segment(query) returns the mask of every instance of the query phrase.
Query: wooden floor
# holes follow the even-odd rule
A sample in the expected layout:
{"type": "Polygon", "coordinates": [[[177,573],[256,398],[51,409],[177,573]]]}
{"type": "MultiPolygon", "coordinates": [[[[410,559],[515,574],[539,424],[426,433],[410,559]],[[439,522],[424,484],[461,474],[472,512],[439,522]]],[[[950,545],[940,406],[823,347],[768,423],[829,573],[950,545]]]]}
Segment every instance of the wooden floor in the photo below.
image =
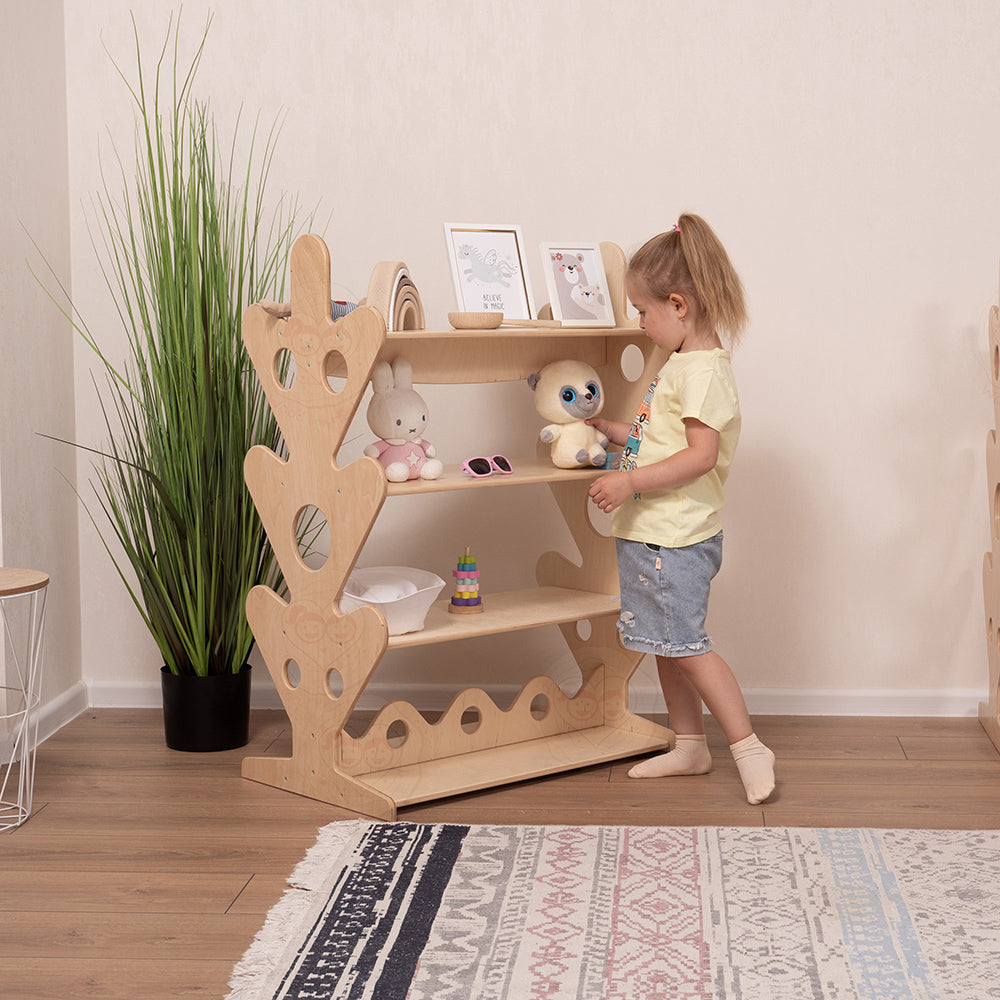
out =
{"type": "MultiPolygon", "coordinates": [[[[167,750],[163,742],[161,716],[155,711],[92,710],[39,747],[33,816],[19,829],[0,834],[0,996],[5,1000],[84,998],[144,1000],[226,996],[228,976],[284,889],[284,879],[314,841],[319,826],[351,815],[342,810],[240,778],[240,759],[246,754],[288,755],[291,737],[283,712],[255,712],[249,748],[220,754],[190,755],[167,750]]],[[[709,729],[717,769],[709,776],[641,782],[626,778],[626,762],[406,809],[400,820],[528,824],[846,826],[850,827],[1000,828],[1000,756],[975,719],[926,719],[759,717],[756,732],[777,753],[779,786],[771,801],[759,808],[746,805],[735,768],[716,728],[709,729]]]]}

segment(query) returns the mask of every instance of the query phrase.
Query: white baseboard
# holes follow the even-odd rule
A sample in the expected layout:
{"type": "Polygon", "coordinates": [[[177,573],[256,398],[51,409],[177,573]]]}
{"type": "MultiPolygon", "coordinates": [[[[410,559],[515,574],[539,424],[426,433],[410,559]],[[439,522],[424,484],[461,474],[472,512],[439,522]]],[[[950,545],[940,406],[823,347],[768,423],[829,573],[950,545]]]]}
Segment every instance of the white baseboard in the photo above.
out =
{"type": "Polygon", "coordinates": [[[988,701],[988,689],[923,689],[819,690],[751,689],[744,692],[751,715],[853,716],[900,717],[978,717],[980,702],[988,701]]]}
{"type": "MultiPolygon", "coordinates": [[[[987,689],[818,690],[808,689],[763,689],[748,689],[744,692],[751,715],[843,716],[976,717],[980,703],[989,699],[987,689]]],[[[393,700],[407,700],[419,710],[438,711],[447,707],[457,691],[451,686],[436,684],[393,685],[373,684],[366,689],[358,703],[359,710],[375,710],[393,700]]],[[[90,682],[88,686],[90,707],[155,708],[161,707],[161,690],[158,676],[155,682],[90,682]]],[[[636,685],[631,689],[630,708],[640,714],[657,714],[665,711],[662,695],[654,685],[636,685]]],[[[255,681],[252,691],[252,707],[260,709],[282,708],[280,698],[269,677],[255,681]]],[[[519,689],[514,685],[484,685],[482,689],[503,707],[509,705],[519,689]]],[[[63,724],[84,709],[85,705],[63,719],[63,724]]]]}
{"type": "Polygon", "coordinates": [[[41,743],[86,710],[89,706],[89,696],[86,684],[81,680],[66,691],[40,707],[38,736],[41,743]]]}
{"type": "MultiPolygon", "coordinates": [[[[44,741],[87,709],[89,705],[89,697],[86,684],[81,681],[47,702],[41,705],[38,711],[38,725],[37,734],[38,744],[44,741]]],[[[0,733],[0,765],[9,760],[14,740],[13,733],[0,733]]]]}

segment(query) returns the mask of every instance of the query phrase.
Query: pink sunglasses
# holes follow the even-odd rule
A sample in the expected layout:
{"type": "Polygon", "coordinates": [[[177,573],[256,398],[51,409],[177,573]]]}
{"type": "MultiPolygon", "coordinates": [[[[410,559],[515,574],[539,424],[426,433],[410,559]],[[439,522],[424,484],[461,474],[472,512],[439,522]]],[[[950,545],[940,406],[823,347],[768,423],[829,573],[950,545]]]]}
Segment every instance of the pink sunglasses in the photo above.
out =
{"type": "Polygon", "coordinates": [[[467,459],[461,466],[462,472],[477,478],[489,477],[494,471],[506,475],[512,474],[512,468],[508,459],[501,455],[495,455],[491,457],[475,457],[467,459]]]}

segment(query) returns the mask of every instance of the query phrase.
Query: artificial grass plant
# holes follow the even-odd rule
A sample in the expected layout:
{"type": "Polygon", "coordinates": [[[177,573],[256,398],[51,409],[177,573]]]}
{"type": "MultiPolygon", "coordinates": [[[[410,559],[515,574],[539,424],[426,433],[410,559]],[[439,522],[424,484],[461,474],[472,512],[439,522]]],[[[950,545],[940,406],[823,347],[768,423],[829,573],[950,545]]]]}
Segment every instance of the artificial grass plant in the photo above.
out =
{"type": "Polygon", "coordinates": [[[93,484],[138,585],[134,586],[102,532],[102,539],[172,674],[207,675],[238,672],[245,665],[253,640],[245,615],[245,596],[256,583],[278,586],[279,571],[243,477],[244,455],[257,442],[280,452],[280,434],[241,340],[241,317],[247,305],[266,298],[281,299],[297,211],[282,195],[276,210],[265,218],[264,194],[277,137],[274,126],[259,151],[255,126],[245,156],[239,155],[239,119],[230,145],[222,147],[210,108],[194,97],[193,87],[212,18],[190,65],[178,64],[179,23],[171,23],[152,78],[147,80],[133,17],[138,80],[133,86],[115,63],[136,108],[135,173],[130,183],[122,158],[117,156],[122,192],[116,198],[106,175],[91,236],[128,338],[128,357],[122,366],[112,362],[83,323],[75,322],[102,364],[106,388],[99,393],[109,438],[93,484]]]}

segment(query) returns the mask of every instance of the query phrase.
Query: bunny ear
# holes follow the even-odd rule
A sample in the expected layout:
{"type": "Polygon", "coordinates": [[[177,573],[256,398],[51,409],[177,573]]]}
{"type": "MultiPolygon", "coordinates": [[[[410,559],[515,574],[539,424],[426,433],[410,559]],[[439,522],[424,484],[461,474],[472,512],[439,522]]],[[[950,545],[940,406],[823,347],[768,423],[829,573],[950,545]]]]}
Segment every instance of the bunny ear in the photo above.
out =
{"type": "Polygon", "coordinates": [[[377,393],[387,391],[393,389],[393,372],[388,363],[384,361],[379,361],[373,370],[371,379],[373,391],[377,393]]]}
{"type": "Polygon", "coordinates": [[[402,357],[398,357],[393,363],[392,369],[395,380],[395,387],[398,389],[408,389],[412,388],[412,366],[410,362],[402,357]]]}

